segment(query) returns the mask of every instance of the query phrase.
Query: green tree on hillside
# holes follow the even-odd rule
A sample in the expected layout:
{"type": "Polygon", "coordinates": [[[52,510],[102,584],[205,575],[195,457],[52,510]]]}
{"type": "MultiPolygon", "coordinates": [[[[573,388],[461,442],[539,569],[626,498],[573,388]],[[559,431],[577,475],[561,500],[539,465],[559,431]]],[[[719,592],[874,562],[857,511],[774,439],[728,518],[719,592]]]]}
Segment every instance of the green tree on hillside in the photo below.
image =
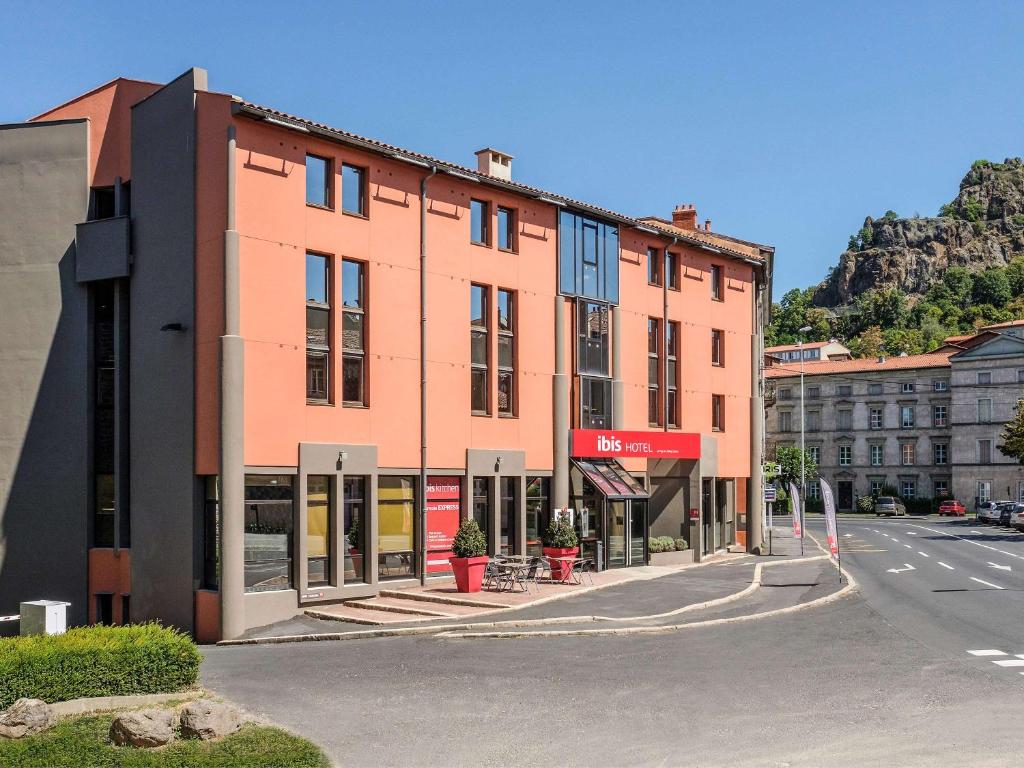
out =
{"type": "Polygon", "coordinates": [[[1024,465],[1024,399],[1019,399],[1015,407],[1013,418],[1007,423],[1001,436],[1002,443],[998,447],[1001,452],[1008,457],[1015,459],[1020,463],[1024,465]]]}
{"type": "Polygon", "coordinates": [[[1010,301],[1013,297],[1010,281],[1004,268],[998,267],[993,267],[978,274],[973,281],[972,297],[975,304],[987,304],[997,308],[1002,307],[1010,301]]]}

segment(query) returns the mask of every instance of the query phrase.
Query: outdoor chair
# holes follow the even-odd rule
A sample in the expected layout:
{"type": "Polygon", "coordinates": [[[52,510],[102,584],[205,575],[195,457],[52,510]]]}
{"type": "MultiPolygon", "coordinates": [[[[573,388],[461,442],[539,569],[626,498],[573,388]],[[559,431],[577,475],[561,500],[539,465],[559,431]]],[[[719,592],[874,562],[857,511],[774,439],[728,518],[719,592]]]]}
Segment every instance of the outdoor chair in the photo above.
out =
{"type": "Polygon", "coordinates": [[[491,589],[497,587],[499,592],[501,588],[502,575],[498,565],[498,560],[492,559],[486,564],[483,579],[483,589],[491,589]]]}
{"type": "Polygon", "coordinates": [[[595,585],[593,574],[596,570],[596,566],[594,560],[587,558],[589,559],[584,559],[578,564],[577,571],[578,583],[582,584],[582,580],[584,575],[588,578],[591,586],[595,585]]]}
{"type": "Polygon", "coordinates": [[[531,559],[528,567],[517,569],[512,572],[512,578],[516,584],[522,587],[524,591],[530,592],[529,582],[537,583],[538,574],[543,567],[543,563],[542,558],[536,557],[531,559]]]}

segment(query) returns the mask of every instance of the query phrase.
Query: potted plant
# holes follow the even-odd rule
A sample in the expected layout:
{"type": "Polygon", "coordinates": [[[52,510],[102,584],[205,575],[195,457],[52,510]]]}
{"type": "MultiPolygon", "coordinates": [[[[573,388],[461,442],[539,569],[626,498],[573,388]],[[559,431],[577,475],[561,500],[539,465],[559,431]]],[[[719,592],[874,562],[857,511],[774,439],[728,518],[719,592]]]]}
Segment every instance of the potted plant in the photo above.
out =
{"type": "MultiPolygon", "coordinates": [[[[579,539],[577,533],[566,518],[560,517],[552,520],[542,538],[544,555],[549,558],[576,557],[579,553],[579,539]]],[[[553,579],[560,580],[566,578],[571,566],[563,560],[551,559],[551,574],[553,579]]]]}
{"type": "Polygon", "coordinates": [[[457,589],[459,593],[480,592],[484,571],[488,562],[486,540],[475,520],[467,519],[462,522],[454,538],[452,548],[453,556],[449,558],[455,577],[457,589]]]}
{"type": "Polygon", "coordinates": [[[358,518],[353,521],[347,536],[347,541],[349,546],[347,556],[349,561],[346,565],[346,570],[349,570],[356,574],[363,574],[362,556],[359,550],[359,546],[361,537],[360,522],[358,518]]]}

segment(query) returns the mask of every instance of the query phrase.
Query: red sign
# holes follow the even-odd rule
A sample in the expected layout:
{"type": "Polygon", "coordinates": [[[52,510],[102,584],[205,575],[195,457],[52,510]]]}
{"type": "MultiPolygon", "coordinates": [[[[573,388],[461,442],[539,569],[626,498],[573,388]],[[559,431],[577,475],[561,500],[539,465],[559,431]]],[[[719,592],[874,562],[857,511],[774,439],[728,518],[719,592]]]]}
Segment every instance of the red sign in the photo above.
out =
{"type": "Polygon", "coordinates": [[[426,523],[427,573],[450,571],[450,564],[448,558],[452,556],[453,540],[460,524],[461,508],[461,478],[457,476],[429,476],[427,480],[426,523]]]}
{"type": "Polygon", "coordinates": [[[649,458],[688,459],[700,459],[700,434],[656,431],[589,430],[576,429],[571,431],[571,453],[573,457],[582,458],[644,457],[649,458]]]}

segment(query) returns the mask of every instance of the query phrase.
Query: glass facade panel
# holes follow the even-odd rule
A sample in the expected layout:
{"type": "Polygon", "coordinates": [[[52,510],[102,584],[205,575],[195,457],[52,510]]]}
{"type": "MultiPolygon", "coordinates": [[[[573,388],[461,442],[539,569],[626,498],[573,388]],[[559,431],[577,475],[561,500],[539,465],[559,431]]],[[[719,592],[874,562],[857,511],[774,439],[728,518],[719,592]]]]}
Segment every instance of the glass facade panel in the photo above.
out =
{"type": "Polygon", "coordinates": [[[379,476],[378,481],[378,571],[380,579],[416,577],[417,571],[414,540],[415,524],[416,478],[411,476],[379,476]]]}
{"type": "Polygon", "coordinates": [[[609,360],[609,322],[610,314],[608,305],[592,302],[580,301],[577,325],[578,340],[577,369],[580,374],[592,374],[607,375],[609,360]]]}
{"type": "Polygon", "coordinates": [[[326,207],[330,207],[330,160],[312,155],[306,155],[306,203],[326,207]]]}
{"type": "Polygon", "coordinates": [[[503,555],[517,554],[516,531],[516,523],[518,516],[517,502],[518,492],[518,477],[501,477],[500,482],[501,497],[500,502],[500,550],[503,555]]]}
{"type": "Polygon", "coordinates": [[[244,586],[246,592],[272,591],[293,588],[292,558],[293,548],[294,520],[292,476],[284,475],[247,475],[245,479],[244,586]]]}
{"type": "Polygon", "coordinates": [[[328,396],[327,386],[328,372],[328,356],[326,352],[307,352],[307,398],[313,400],[326,400],[328,396]]]}
{"type": "Polygon", "coordinates": [[[365,530],[366,512],[368,500],[367,495],[368,481],[366,477],[358,476],[345,476],[343,482],[343,523],[344,539],[343,544],[345,551],[343,580],[345,584],[365,582],[365,530]]]}
{"type": "Polygon", "coordinates": [[[559,216],[559,291],[566,295],[584,296],[613,303],[619,303],[619,241],[617,227],[600,221],[563,210],[559,216]]]}
{"type": "Polygon", "coordinates": [[[328,304],[327,258],[323,255],[312,253],[306,253],[306,301],[324,304],[328,304]]]}
{"type": "Polygon", "coordinates": [[[489,534],[490,526],[490,500],[491,478],[487,477],[474,477],[472,485],[472,516],[483,533],[487,541],[488,552],[491,552],[491,542],[489,534]]]}
{"type": "Polygon", "coordinates": [[[546,531],[550,523],[550,509],[549,505],[550,491],[550,477],[527,477],[525,526],[526,549],[525,554],[538,556],[542,554],[543,546],[541,538],[546,531]]]}
{"type": "Polygon", "coordinates": [[[342,169],[342,210],[346,212],[366,216],[365,170],[359,167],[343,164],[342,169]]]}
{"type": "Polygon", "coordinates": [[[477,200],[471,200],[470,204],[471,220],[471,241],[478,244],[489,245],[489,203],[477,200]]]}
{"type": "Polygon", "coordinates": [[[510,251],[515,249],[515,215],[512,209],[498,206],[497,211],[498,243],[499,248],[510,251]]]}
{"type": "Polygon", "coordinates": [[[308,586],[319,586],[328,584],[330,579],[330,547],[331,539],[329,477],[320,475],[309,475],[307,479],[307,580],[308,586]]]}
{"type": "Polygon", "coordinates": [[[610,427],[612,402],[611,387],[611,380],[586,377],[580,377],[581,422],[581,428],[588,429],[604,429],[610,427]]]}

